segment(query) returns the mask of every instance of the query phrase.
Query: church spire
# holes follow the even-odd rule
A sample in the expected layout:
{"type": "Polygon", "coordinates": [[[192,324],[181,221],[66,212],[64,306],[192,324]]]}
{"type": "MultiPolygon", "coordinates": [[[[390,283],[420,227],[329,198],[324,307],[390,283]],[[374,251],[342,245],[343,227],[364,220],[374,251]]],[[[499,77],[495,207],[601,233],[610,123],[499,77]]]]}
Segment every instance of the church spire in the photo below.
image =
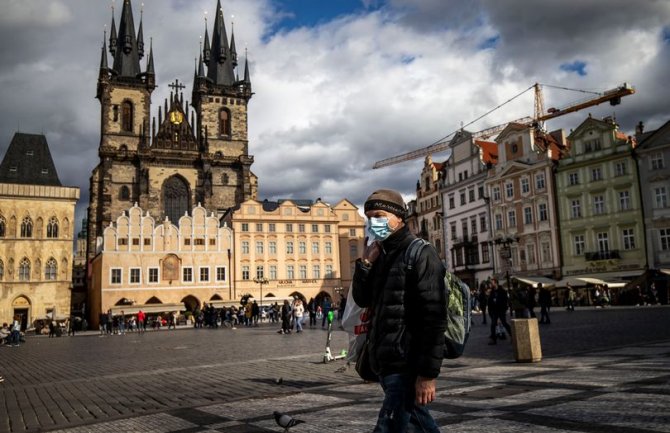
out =
{"type": "Polygon", "coordinates": [[[205,28],[204,43],[204,47],[202,51],[202,60],[206,63],[210,62],[210,57],[211,51],[209,39],[207,22],[207,18],[205,16],[205,28]]]}
{"type": "Polygon", "coordinates": [[[100,68],[100,74],[105,73],[106,75],[108,68],[107,54],[106,51],[107,51],[106,44],[106,30],[104,33],[103,39],[103,43],[101,55],[100,68]]]}
{"type": "Polygon", "coordinates": [[[143,58],[144,54],[143,30],[143,10],[141,10],[141,16],[138,33],[137,36],[137,45],[138,55],[140,59],[143,58]]]}
{"type": "Polygon", "coordinates": [[[149,56],[147,64],[147,68],[146,73],[149,75],[155,75],[154,61],[153,52],[153,48],[152,37],[150,40],[150,47],[149,56]]]}
{"type": "Polygon", "coordinates": [[[233,26],[231,30],[231,34],[230,53],[232,65],[234,67],[236,67],[238,63],[237,58],[237,54],[235,45],[234,28],[234,23],[233,26]]]}
{"type": "Polygon", "coordinates": [[[243,82],[247,91],[250,96],[251,93],[251,88],[250,73],[248,61],[248,53],[246,49],[245,50],[245,65],[244,78],[243,82]]]}
{"type": "Polygon", "coordinates": [[[216,85],[221,85],[232,86],[235,80],[232,61],[229,52],[228,42],[223,13],[220,0],[217,0],[217,8],[212,39],[211,52],[209,61],[207,74],[209,79],[216,85]]]}
{"type": "Polygon", "coordinates": [[[110,35],[109,44],[110,42],[110,52],[112,56],[115,56],[116,51],[117,39],[117,33],[114,15],[114,8],[112,5],[112,19],[110,35]]]}
{"type": "Polygon", "coordinates": [[[124,0],[119,27],[114,60],[113,68],[119,77],[135,78],[141,73],[139,61],[140,57],[138,49],[131,4],[131,0],[124,0]]]}

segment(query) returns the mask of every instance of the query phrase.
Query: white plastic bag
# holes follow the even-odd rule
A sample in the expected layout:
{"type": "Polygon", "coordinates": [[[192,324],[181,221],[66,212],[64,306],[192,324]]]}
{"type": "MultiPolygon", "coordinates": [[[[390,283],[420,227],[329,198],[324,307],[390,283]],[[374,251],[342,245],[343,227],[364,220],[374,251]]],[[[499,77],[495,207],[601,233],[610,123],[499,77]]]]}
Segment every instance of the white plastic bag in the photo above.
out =
{"type": "Polygon", "coordinates": [[[358,358],[359,352],[367,336],[368,325],[367,318],[366,309],[361,307],[356,304],[353,298],[353,290],[350,286],[348,294],[346,304],[342,319],[342,327],[349,335],[349,348],[347,354],[347,362],[351,363],[355,363],[358,358]]]}

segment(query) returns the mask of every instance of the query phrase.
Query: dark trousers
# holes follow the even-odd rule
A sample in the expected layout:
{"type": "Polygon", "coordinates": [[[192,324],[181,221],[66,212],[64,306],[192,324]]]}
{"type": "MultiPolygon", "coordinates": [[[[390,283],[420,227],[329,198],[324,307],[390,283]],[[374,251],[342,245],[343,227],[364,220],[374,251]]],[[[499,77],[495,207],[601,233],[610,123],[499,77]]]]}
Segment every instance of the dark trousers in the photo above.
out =
{"type": "Polygon", "coordinates": [[[500,314],[491,314],[491,322],[490,333],[491,331],[490,337],[493,341],[497,341],[496,328],[498,321],[499,320],[511,338],[511,328],[506,319],[506,313],[504,312],[500,314]]]}
{"type": "Polygon", "coordinates": [[[408,432],[431,433],[441,433],[426,406],[416,404],[415,386],[416,376],[404,374],[392,374],[380,378],[380,383],[385,395],[376,425],[372,433],[403,433],[408,432]]]}
{"type": "Polygon", "coordinates": [[[481,304],[480,306],[482,313],[482,315],[483,319],[482,324],[486,324],[487,322],[487,308],[486,304],[481,304]]]}
{"type": "Polygon", "coordinates": [[[543,306],[545,305],[541,306],[541,316],[540,323],[550,323],[549,312],[549,306],[543,306]]]}

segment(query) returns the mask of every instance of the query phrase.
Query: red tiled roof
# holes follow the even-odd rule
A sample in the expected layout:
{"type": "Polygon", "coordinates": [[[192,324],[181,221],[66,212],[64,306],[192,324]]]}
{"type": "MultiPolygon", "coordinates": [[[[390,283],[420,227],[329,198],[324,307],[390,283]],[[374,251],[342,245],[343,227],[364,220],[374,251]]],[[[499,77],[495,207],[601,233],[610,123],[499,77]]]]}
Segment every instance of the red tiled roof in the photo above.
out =
{"type": "Polygon", "coordinates": [[[497,143],[481,140],[475,140],[475,145],[479,146],[482,150],[481,154],[483,162],[487,164],[489,163],[496,164],[498,160],[498,147],[497,143]]]}

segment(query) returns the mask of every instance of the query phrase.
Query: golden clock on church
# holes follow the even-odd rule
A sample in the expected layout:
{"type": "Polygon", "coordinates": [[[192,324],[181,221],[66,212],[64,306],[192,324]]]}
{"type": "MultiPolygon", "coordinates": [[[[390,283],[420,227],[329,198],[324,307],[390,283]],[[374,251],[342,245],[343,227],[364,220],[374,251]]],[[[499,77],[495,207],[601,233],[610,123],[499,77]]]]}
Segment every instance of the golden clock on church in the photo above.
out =
{"type": "Polygon", "coordinates": [[[182,123],[183,119],[183,115],[184,114],[179,111],[175,110],[170,112],[170,122],[176,125],[178,125],[182,123]]]}

